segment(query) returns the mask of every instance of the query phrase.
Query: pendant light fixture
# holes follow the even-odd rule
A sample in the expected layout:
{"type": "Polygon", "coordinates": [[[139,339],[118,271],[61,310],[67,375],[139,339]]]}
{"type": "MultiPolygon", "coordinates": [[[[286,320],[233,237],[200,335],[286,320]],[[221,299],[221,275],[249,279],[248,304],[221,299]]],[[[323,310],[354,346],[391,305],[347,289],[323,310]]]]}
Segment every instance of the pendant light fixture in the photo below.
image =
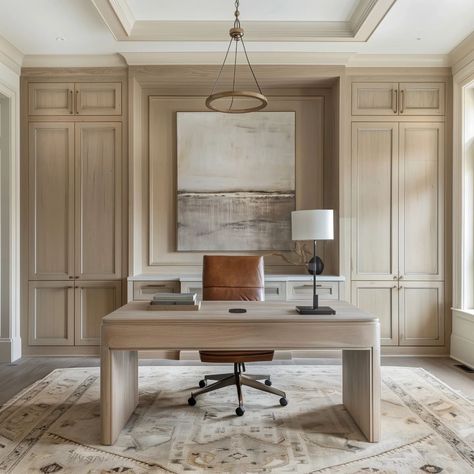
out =
{"type": "Polygon", "coordinates": [[[263,94],[252,67],[249,60],[243,38],[244,34],[244,30],[241,26],[239,18],[240,14],[239,9],[239,0],[235,0],[235,19],[233,27],[229,30],[230,40],[225,57],[210,95],[206,100],[206,106],[210,109],[214,111],[226,113],[243,113],[254,112],[263,109],[268,104],[268,100],[263,94]],[[239,43],[241,43],[245,58],[258,91],[242,90],[236,89],[237,75],[237,60],[239,43]],[[235,46],[233,66],[233,70],[232,89],[219,92],[215,92],[228,58],[231,47],[235,41],[235,46]]]}

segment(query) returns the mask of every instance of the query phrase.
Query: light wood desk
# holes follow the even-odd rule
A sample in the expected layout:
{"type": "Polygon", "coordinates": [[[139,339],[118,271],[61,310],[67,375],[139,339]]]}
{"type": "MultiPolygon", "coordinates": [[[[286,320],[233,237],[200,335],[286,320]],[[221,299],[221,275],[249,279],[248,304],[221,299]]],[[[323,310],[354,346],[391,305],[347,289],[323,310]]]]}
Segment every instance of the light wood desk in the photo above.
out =
{"type": "Polygon", "coordinates": [[[330,301],[331,306],[338,312],[335,316],[303,316],[296,313],[294,303],[272,302],[203,302],[200,312],[161,312],[147,311],[145,302],[130,303],[103,318],[101,333],[101,407],[102,443],[108,445],[113,444],[138,403],[138,350],[180,349],[185,350],[213,349],[220,350],[270,349],[281,350],[312,349],[343,349],[343,401],[344,405],[369,441],[376,442],[380,440],[380,326],[377,318],[344,302],[330,301]],[[248,312],[244,314],[229,314],[228,309],[233,307],[245,307],[248,312]]]}

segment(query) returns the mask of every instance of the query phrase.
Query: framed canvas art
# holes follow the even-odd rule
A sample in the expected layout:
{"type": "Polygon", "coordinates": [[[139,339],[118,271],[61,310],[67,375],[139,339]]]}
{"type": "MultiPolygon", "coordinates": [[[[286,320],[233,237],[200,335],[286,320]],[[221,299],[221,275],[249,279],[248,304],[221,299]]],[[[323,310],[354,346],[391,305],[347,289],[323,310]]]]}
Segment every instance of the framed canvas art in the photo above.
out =
{"type": "Polygon", "coordinates": [[[294,247],[291,238],[290,214],[295,208],[295,112],[264,112],[238,115],[204,112],[177,112],[177,251],[235,251],[290,250],[294,247]]]}

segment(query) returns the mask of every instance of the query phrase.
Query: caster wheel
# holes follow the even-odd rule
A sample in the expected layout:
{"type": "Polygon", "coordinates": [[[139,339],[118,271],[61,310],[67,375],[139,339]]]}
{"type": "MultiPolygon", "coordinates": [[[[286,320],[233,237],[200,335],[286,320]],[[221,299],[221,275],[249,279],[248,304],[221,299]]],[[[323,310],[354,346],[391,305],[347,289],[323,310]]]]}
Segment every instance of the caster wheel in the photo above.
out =
{"type": "Polygon", "coordinates": [[[246,412],[245,411],[243,408],[239,407],[234,411],[236,411],[236,415],[239,416],[244,416],[242,415],[246,412]]]}
{"type": "Polygon", "coordinates": [[[282,397],[279,401],[281,406],[287,406],[288,402],[286,398],[282,397]]]}
{"type": "Polygon", "coordinates": [[[199,387],[202,388],[206,387],[206,383],[205,379],[203,379],[199,381],[199,387]]]}
{"type": "Polygon", "coordinates": [[[194,406],[196,403],[196,399],[194,397],[190,397],[188,400],[188,404],[191,406],[194,406]]]}
{"type": "Polygon", "coordinates": [[[268,379],[264,381],[265,385],[270,386],[272,385],[272,383],[270,379],[268,379]]]}

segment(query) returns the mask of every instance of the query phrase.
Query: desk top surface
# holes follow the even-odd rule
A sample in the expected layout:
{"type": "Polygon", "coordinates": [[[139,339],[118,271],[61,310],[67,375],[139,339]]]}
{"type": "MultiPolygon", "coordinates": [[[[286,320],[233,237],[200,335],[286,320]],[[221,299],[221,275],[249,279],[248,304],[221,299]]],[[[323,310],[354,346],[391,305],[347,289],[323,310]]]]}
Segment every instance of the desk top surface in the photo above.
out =
{"type": "Polygon", "coordinates": [[[296,312],[295,305],[308,305],[308,302],[256,302],[234,301],[225,302],[219,301],[206,301],[201,303],[201,309],[197,311],[147,311],[148,302],[132,302],[125,305],[103,318],[103,325],[126,323],[126,322],[159,324],[160,322],[187,323],[195,321],[206,322],[248,322],[252,323],[259,322],[273,323],[286,322],[298,323],[317,322],[325,323],[332,322],[378,322],[378,318],[371,314],[345,302],[331,300],[319,302],[321,306],[325,305],[330,306],[336,311],[336,315],[301,315],[296,312]],[[245,308],[248,313],[228,313],[229,308],[245,308]]]}

